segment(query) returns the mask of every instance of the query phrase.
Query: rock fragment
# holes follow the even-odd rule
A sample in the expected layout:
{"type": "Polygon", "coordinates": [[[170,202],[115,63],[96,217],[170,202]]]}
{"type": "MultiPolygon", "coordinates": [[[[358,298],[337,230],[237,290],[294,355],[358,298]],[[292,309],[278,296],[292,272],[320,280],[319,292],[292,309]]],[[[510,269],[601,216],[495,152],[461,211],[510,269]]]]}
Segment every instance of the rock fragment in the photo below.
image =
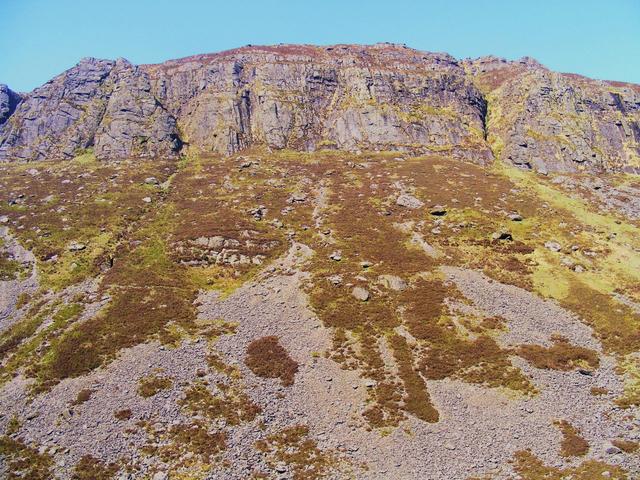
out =
{"type": "Polygon", "coordinates": [[[404,291],[407,287],[407,283],[401,278],[395,275],[391,275],[387,274],[388,275],[380,275],[378,278],[379,283],[383,285],[383,286],[392,290],[399,291],[404,291]]]}
{"type": "Polygon", "coordinates": [[[357,299],[364,302],[369,300],[370,296],[370,295],[369,291],[362,287],[357,286],[355,287],[354,287],[352,291],[352,295],[357,299]]]}
{"type": "Polygon", "coordinates": [[[417,198],[411,195],[404,193],[399,196],[396,200],[396,204],[403,207],[411,209],[416,209],[420,208],[424,206],[423,202],[417,198]]]}
{"type": "Polygon", "coordinates": [[[552,251],[554,252],[558,252],[562,249],[561,245],[557,242],[553,241],[546,241],[544,245],[547,249],[552,251]]]}
{"type": "Polygon", "coordinates": [[[73,241],[67,246],[68,250],[73,252],[85,250],[86,246],[85,244],[79,242],[73,241]]]}
{"type": "Polygon", "coordinates": [[[446,208],[440,205],[434,205],[430,210],[430,214],[434,216],[442,216],[446,215],[447,211],[446,208]]]}

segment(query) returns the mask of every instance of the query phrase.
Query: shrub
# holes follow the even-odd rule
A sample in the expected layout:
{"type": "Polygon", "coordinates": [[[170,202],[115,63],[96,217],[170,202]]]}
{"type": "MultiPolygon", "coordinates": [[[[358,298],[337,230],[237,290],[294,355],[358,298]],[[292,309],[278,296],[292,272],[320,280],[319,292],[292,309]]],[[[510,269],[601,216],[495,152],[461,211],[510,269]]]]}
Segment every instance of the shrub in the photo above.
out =
{"type": "Polygon", "coordinates": [[[273,336],[269,336],[255,340],[248,345],[245,363],[256,375],[267,378],[280,378],[284,386],[291,386],[294,382],[294,377],[298,369],[298,363],[291,358],[285,348],[280,345],[277,337],[273,336]]]}

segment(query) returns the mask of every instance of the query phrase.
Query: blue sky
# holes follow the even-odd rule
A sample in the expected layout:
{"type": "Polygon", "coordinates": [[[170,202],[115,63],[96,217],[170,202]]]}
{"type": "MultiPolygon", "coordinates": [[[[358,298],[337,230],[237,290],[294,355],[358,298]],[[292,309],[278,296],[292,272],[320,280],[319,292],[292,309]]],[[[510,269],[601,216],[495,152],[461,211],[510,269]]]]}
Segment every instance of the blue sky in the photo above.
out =
{"type": "Polygon", "coordinates": [[[554,70],[578,73],[592,77],[640,83],[640,0],[539,0],[533,1],[501,0],[365,1],[331,0],[283,1],[266,0],[212,1],[198,0],[0,0],[0,81],[19,91],[28,91],[73,65],[84,56],[107,58],[124,57],[135,63],[153,63],[198,53],[212,52],[250,44],[301,43],[315,44],[397,42],[422,50],[447,52],[459,58],[492,54],[515,59],[528,54],[554,70]]]}

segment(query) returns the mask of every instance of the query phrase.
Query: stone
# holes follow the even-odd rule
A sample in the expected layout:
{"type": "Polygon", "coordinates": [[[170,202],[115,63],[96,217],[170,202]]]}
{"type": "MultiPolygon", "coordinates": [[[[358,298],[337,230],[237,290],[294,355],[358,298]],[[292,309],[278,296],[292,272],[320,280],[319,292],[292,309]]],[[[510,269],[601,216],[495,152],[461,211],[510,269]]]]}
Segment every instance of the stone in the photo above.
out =
{"type": "Polygon", "coordinates": [[[403,207],[411,209],[417,209],[423,207],[424,203],[422,201],[411,195],[404,193],[399,196],[396,200],[396,204],[403,207]]]}
{"type": "Polygon", "coordinates": [[[85,244],[73,241],[67,247],[68,250],[71,251],[81,251],[85,249],[86,247],[86,245],[85,244]]]}
{"type": "Polygon", "coordinates": [[[407,283],[401,278],[397,276],[388,274],[386,275],[380,275],[378,278],[379,283],[383,285],[383,286],[392,290],[399,291],[404,291],[407,287],[407,283]]]}
{"type": "Polygon", "coordinates": [[[553,252],[557,252],[561,251],[562,247],[561,246],[558,242],[552,241],[546,241],[544,245],[546,249],[553,251],[553,252]]]}
{"type": "Polygon", "coordinates": [[[434,216],[442,216],[446,215],[447,211],[446,211],[445,207],[444,207],[440,205],[434,205],[430,210],[430,214],[434,216]]]}
{"type": "Polygon", "coordinates": [[[306,193],[301,192],[297,192],[293,194],[292,194],[288,201],[290,202],[288,203],[302,203],[306,201],[307,197],[306,193]]]}
{"type": "Polygon", "coordinates": [[[341,252],[336,251],[332,253],[331,253],[329,257],[331,259],[335,261],[341,261],[342,258],[341,253],[341,252]]]}
{"type": "Polygon", "coordinates": [[[357,299],[364,302],[369,300],[370,296],[370,295],[369,291],[362,287],[357,286],[355,287],[354,287],[352,291],[352,295],[357,299]]]}
{"type": "Polygon", "coordinates": [[[151,177],[147,177],[145,180],[145,184],[152,185],[159,185],[159,181],[154,177],[153,176],[151,177]]]}
{"type": "Polygon", "coordinates": [[[267,208],[263,205],[259,205],[259,206],[249,210],[249,213],[257,220],[262,220],[267,213],[267,208]]]}
{"type": "Polygon", "coordinates": [[[498,231],[500,232],[496,232],[492,235],[492,239],[495,241],[512,241],[513,237],[511,233],[507,231],[498,231]]]}
{"type": "Polygon", "coordinates": [[[609,445],[606,449],[605,452],[608,454],[612,455],[616,455],[622,453],[622,451],[617,447],[613,445],[609,445]]]}
{"type": "Polygon", "coordinates": [[[512,221],[519,222],[523,220],[523,218],[520,214],[516,213],[512,213],[507,217],[512,221]]]}

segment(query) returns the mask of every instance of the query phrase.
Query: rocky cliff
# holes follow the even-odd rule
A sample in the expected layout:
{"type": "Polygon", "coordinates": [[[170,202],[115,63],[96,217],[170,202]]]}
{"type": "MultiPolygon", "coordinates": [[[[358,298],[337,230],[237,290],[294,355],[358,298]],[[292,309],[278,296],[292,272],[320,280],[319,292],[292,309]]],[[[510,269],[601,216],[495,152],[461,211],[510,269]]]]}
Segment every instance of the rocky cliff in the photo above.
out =
{"type": "Polygon", "coordinates": [[[200,55],[153,65],[134,66],[125,60],[83,59],[80,63],[29,94],[17,95],[6,87],[0,86],[0,161],[69,158],[86,148],[94,148],[97,158],[172,157],[188,151],[228,154],[253,146],[263,145],[275,149],[401,150],[419,154],[435,152],[484,164],[496,158],[528,168],[553,171],[640,171],[640,86],[595,80],[552,72],[531,59],[510,62],[492,57],[462,61],[445,54],[426,53],[396,45],[380,44],[371,46],[340,45],[327,47],[302,46],[246,47],[216,54],[200,55]]]}

